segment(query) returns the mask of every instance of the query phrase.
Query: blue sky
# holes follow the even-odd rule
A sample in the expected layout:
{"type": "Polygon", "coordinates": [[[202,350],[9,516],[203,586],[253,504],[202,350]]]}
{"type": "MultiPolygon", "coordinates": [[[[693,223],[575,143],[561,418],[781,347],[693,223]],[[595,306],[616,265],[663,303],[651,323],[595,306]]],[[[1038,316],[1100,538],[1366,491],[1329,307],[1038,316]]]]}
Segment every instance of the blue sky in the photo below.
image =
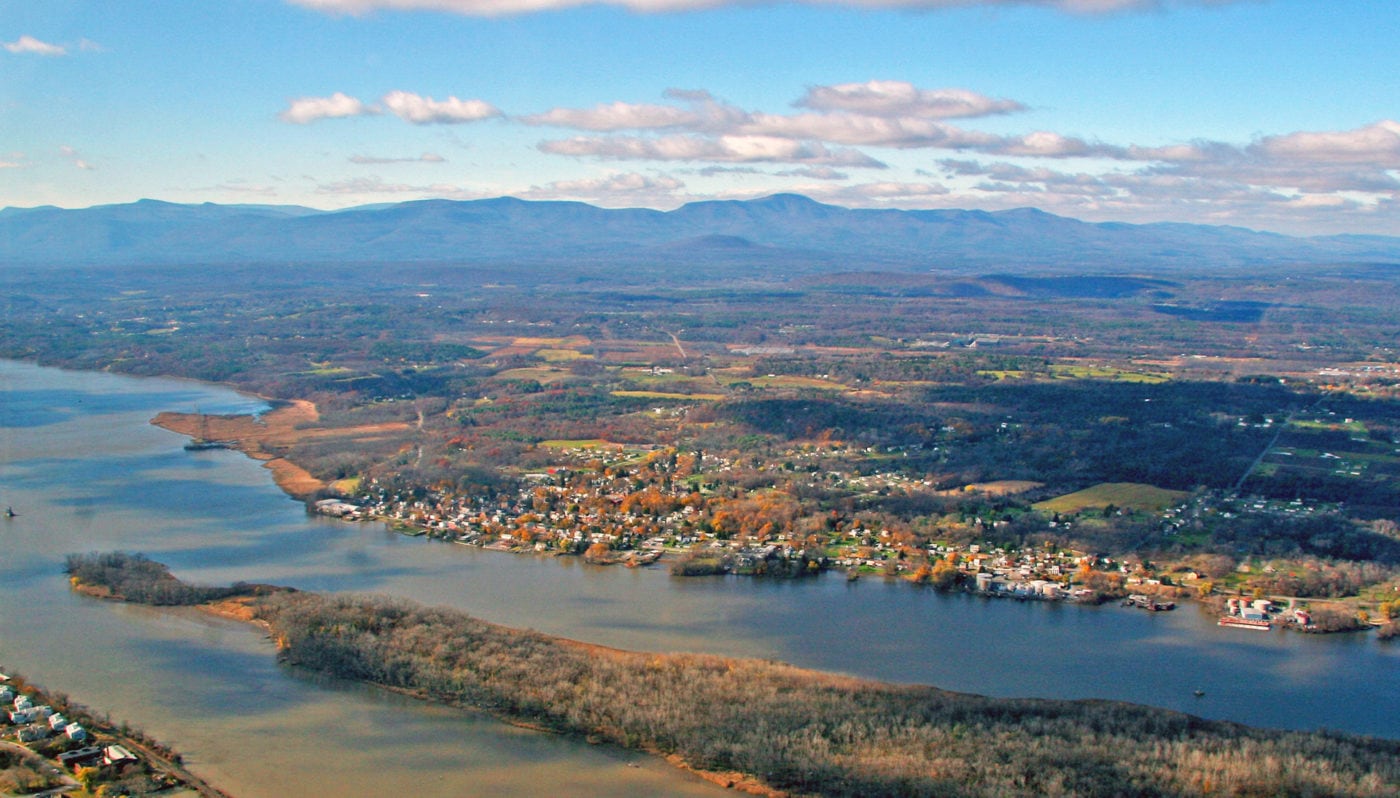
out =
{"type": "Polygon", "coordinates": [[[797,3],[655,0],[598,3],[552,0],[0,0],[0,205],[81,207],[153,198],[177,202],[299,204],[325,209],[430,197],[568,199],[603,205],[669,208],[700,199],[756,197],[787,190],[852,207],[1039,209],[1090,220],[1208,222],[1304,234],[1337,232],[1400,233],[1400,4],[1392,0],[862,0],[797,3]]]}

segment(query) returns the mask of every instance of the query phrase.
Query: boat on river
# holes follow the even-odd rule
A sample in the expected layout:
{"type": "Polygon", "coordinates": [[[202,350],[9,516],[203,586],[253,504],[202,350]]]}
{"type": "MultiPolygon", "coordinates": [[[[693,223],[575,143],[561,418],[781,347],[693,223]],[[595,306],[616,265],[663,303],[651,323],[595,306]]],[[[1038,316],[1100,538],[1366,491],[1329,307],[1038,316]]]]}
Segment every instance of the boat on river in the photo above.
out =
{"type": "Polygon", "coordinates": [[[1221,616],[1218,622],[1218,626],[1240,628],[1263,631],[1269,631],[1272,627],[1272,623],[1269,619],[1246,618],[1231,615],[1221,616]]]}

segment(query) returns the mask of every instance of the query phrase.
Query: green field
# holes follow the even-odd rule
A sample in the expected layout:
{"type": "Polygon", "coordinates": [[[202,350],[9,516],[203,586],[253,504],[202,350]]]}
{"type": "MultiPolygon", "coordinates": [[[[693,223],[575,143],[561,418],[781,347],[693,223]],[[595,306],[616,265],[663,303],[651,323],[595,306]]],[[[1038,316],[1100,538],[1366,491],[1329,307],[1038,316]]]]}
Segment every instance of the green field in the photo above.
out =
{"type": "Polygon", "coordinates": [[[517,380],[532,380],[543,384],[547,384],[565,379],[571,376],[570,372],[561,369],[542,367],[535,368],[527,367],[504,370],[495,376],[500,379],[517,380]]]}
{"type": "MultiPolygon", "coordinates": [[[[1127,370],[1109,366],[1091,366],[1075,364],[1054,364],[1049,367],[1051,378],[1063,380],[1074,379],[1088,379],[1153,384],[1168,382],[1171,376],[1163,373],[1127,370]]],[[[1037,372],[1015,369],[986,369],[976,372],[980,375],[999,380],[1022,379],[1045,376],[1043,372],[1037,372]]]]}
{"type": "Polygon", "coordinates": [[[1334,431],[1345,430],[1362,437],[1366,436],[1368,431],[1363,423],[1355,421],[1342,422],[1314,420],[1294,420],[1289,422],[1291,426],[1302,429],[1326,431],[1334,431]]]}
{"type": "Polygon", "coordinates": [[[582,359],[593,359],[592,355],[582,353],[576,350],[571,349],[549,348],[543,348],[536,351],[535,356],[549,363],[561,362],[565,362],[582,359]]]}
{"type": "Polygon", "coordinates": [[[617,444],[603,439],[578,439],[574,440],[562,439],[553,439],[539,442],[538,446],[543,448],[558,449],[570,449],[623,448],[621,444],[617,444]]]}
{"type": "Polygon", "coordinates": [[[1055,364],[1050,367],[1053,376],[1060,379],[1104,379],[1122,382],[1129,382],[1153,384],[1168,382],[1171,378],[1166,374],[1151,372],[1130,371],[1106,366],[1089,366],[1066,364],[1055,364]]]}
{"type": "Polygon", "coordinates": [[[682,400],[713,401],[720,401],[726,398],[723,394],[701,393],[691,394],[638,390],[616,390],[611,392],[612,396],[632,398],[648,398],[682,400]]]}
{"type": "Polygon", "coordinates": [[[1158,512],[1186,498],[1187,492],[1168,490],[1141,483],[1102,483],[1086,489],[1034,504],[1033,508],[1041,512],[1075,513],[1087,509],[1099,509],[1112,505],[1124,509],[1158,512]]]}

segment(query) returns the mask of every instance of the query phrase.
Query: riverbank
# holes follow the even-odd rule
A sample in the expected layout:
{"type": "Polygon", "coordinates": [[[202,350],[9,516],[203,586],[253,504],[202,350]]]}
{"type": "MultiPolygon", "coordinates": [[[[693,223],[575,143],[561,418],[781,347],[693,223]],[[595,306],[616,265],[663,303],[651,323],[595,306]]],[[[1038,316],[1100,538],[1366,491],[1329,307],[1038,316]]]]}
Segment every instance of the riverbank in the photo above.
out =
{"type": "MultiPolygon", "coordinates": [[[[105,786],[113,794],[143,786],[155,787],[164,795],[194,795],[203,798],[231,798],[227,794],[185,768],[180,754],[124,724],[112,724],[106,715],[70,701],[66,695],[45,688],[17,674],[0,674],[0,693],[44,709],[38,715],[47,716],[27,726],[15,726],[20,742],[8,744],[42,759],[47,766],[39,771],[28,761],[16,761],[14,765],[49,781],[43,788],[75,789],[81,785],[90,792],[105,786]],[[50,721],[55,717],[66,719],[66,723],[50,721]]],[[[97,597],[104,592],[99,587],[74,585],[97,597]]],[[[28,773],[17,773],[10,779],[5,770],[0,770],[7,783],[27,777],[28,773]]],[[[23,790],[25,785],[14,784],[23,790]]]]}
{"type": "MultiPolygon", "coordinates": [[[[1152,794],[1203,795],[1207,793],[1389,795],[1400,789],[1400,742],[1350,736],[1266,731],[1118,702],[994,699],[920,687],[898,686],[795,668],[775,662],[701,655],[652,654],[611,649],[488,624],[459,612],[389,598],[329,596],[268,589],[242,600],[255,617],[268,623],[287,662],[340,677],[364,681],[490,712],[526,724],[679,760],[707,773],[740,773],[773,793],[840,795],[892,794],[1029,795],[1054,791],[1064,795],[1152,794]]],[[[119,596],[121,568],[110,562],[90,574],[119,596]]],[[[80,584],[92,584],[81,557],[72,563],[80,584]]],[[[142,577],[163,583],[174,578],[143,565],[142,577]]]]}
{"type": "Polygon", "coordinates": [[[217,442],[218,448],[234,449],[262,462],[271,472],[278,487],[293,498],[304,499],[326,488],[327,484],[285,456],[297,445],[313,441],[340,441],[349,446],[408,429],[409,424],[396,422],[348,427],[328,427],[321,425],[319,412],[312,402],[303,399],[277,403],[270,411],[257,415],[212,415],[195,413],[161,412],[150,421],[153,425],[189,437],[196,442],[217,442]]]}
{"type": "Polygon", "coordinates": [[[325,487],[324,483],[278,453],[302,438],[304,434],[297,426],[317,420],[316,408],[310,402],[296,401],[275,408],[260,416],[242,415],[212,415],[170,412],[159,413],[150,423],[197,441],[218,441],[220,448],[233,449],[261,462],[271,472],[276,485],[290,496],[303,498],[325,487]]]}
{"type": "MultiPolygon", "coordinates": [[[[643,753],[664,759],[669,765],[692,774],[708,782],[739,792],[771,798],[783,798],[788,794],[774,789],[743,773],[735,771],[723,772],[698,768],[680,756],[645,746],[643,753]]],[[[195,605],[196,609],[220,617],[256,626],[274,642],[280,656],[289,648],[289,642],[260,613],[255,597],[243,596],[195,605]]],[[[593,734],[565,731],[504,713],[497,708],[485,707],[456,700],[443,701],[426,690],[410,687],[398,687],[370,680],[359,680],[391,692],[426,701],[437,701],[473,711],[485,712],[500,721],[521,728],[543,733],[572,733],[594,743],[603,742],[593,734]]],[[[629,652],[595,644],[559,638],[559,644],[573,647],[590,657],[615,658],[626,656],[629,652]]],[[[108,590],[83,584],[75,584],[74,589],[94,597],[125,601],[123,597],[115,596],[108,590]]]]}
{"type": "MultiPolygon", "coordinates": [[[[582,554],[594,564],[644,565],[666,556],[689,564],[673,571],[683,576],[721,573],[788,578],[844,567],[848,573],[901,577],[939,590],[961,589],[992,597],[1095,603],[1123,598],[1131,593],[1159,594],[1162,601],[1207,600],[1246,593],[1237,583],[1219,585],[1182,565],[1155,573],[1142,565],[1065,549],[1014,548],[979,551],[979,545],[926,542],[916,546],[889,543],[871,533],[860,540],[865,546],[844,546],[777,533],[760,539],[718,533],[694,506],[697,494],[669,498],[659,492],[631,494],[606,476],[569,479],[551,468],[523,475],[517,495],[495,496],[479,501],[448,489],[391,490],[371,481],[355,504],[330,498],[315,504],[315,511],[340,518],[381,521],[407,536],[436,538],[517,553],[582,554]],[[696,563],[697,555],[715,563],[696,563]]],[[[162,413],[152,423],[263,460],[282,492],[304,500],[329,488],[353,491],[344,484],[329,486],[292,461],[296,457],[306,460],[308,444],[352,447],[406,431],[412,425],[402,422],[347,427],[325,427],[314,404],[298,399],[260,416],[208,416],[162,413]]],[[[1383,618],[1386,611],[1375,599],[1285,601],[1290,609],[1315,605],[1317,618],[1349,612],[1352,622],[1311,626],[1309,632],[1368,627],[1361,611],[1383,618]]],[[[1007,483],[1008,489],[1022,490],[1027,483],[1007,483]]],[[[667,459],[654,451],[648,457],[667,459]]]]}

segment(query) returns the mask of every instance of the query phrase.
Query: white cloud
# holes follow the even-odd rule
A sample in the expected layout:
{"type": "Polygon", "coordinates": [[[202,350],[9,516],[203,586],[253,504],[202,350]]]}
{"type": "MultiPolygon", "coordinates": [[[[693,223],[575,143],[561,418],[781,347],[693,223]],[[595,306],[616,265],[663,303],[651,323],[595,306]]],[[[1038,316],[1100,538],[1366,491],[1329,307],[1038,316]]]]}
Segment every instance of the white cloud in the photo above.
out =
{"type": "Polygon", "coordinates": [[[1082,195],[1111,195],[1118,192],[1103,176],[1085,173],[1069,173],[1042,167],[1028,167],[1005,162],[986,164],[974,161],[958,160],[944,160],[939,163],[951,176],[964,177],[985,177],[990,179],[977,185],[979,190],[998,192],[1021,191],[1046,191],[1082,195]]]}
{"type": "Polygon", "coordinates": [[[810,113],[796,115],[754,114],[749,122],[737,129],[744,134],[815,140],[851,145],[878,146],[906,149],[927,147],[953,149],[1000,146],[1004,139],[991,134],[960,129],[932,121],[914,118],[886,118],[843,113],[810,113]]]}
{"type": "MultiPolygon", "coordinates": [[[[903,81],[878,80],[809,87],[787,112],[745,111],[702,90],[668,89],[665,103],[614,102],[507,117],[515,124],[572,129],[581,135],[538,142],[540,152],[576,158],[692,164],[681,173],[733,178],[731,184],[760,195],[780,187],[846,205],[1003,208],[1029,205],[1077,217],[1142,221],[1172,219],[1304,229],[1285,220],[1306,220],[1310,209],[1336,219],[1363,219],[1372,231],[1394,219],[1400,200],[1400,123],[1390,118],[1350,130],[1295,131],[1238,143],[1193,139],[1147,145],[1106,142],[1050,130],[1010,134],[971,129],[945,121],[1027,111],[1025,104],[961,89],[924,89],[903,81]],[[887,169],[890,180],[851,184],[850,169],[887,169]],[[919,150],[957,156],[960,160],[911,162],[919,150]],[[873,156],[871,147],[902,151],[887,164],[873,156]],[[920,165],[941,170],[946,179],[916,168],[920,165]]],[[[390,112],[413,123],[472,121],[506,115],[482,100],[434,99],[398,90],[371,107],[342,94],[297,100],[282,118],[304,122],[331,116],[390,112]]],[[[685,186],[673,176],[624,173],[530,186],[521,196],[658,207],[680,201],[685,186]]],[[[320,192],[368,196],[393,193],[464,198],[482,195],[452,186],[387,183],[377,177],[321,185],[320,192]]],[[[427,154],[418,158],[354,155],[352,164],[437,162],[427,154]]]]}
{"type": "Polygon", "coordinates": [[[423,197],[462,199],[483,198],[484,194],[473,192],[451,184],[433,184],[421,185],[398,183],[387,183],[380,177],[372,176],[318,184],[314,190],[319,194],[359,196],[383,194],[411,194],[423,197]]]}
{"type": "Polygon", "coordinates": [[[713,165],[690,171],[702,176],[711,177],[718,175],[765,175],[769,173],[754,167],[746,166],[723,166],[713,165]]]}
{"type": "Polygon", "coordinates": [[[589,195],[600,193],[631,192],[642,190],[664,189],[670,191],[684,187],[684,183],[676,178],[665,175],[650,177],[636,173],[616,173],[604,177],[567,181],[556,181],[547,185],[549,189],[558,193],[582,194],[589,195]]]}
{"type": "Polygon", "coordinates": [[[1400,168],[1400,121],[1383,120],[1367,126],[1348,131],[1300,132],[1263,138],[1253,148],[1270,159],[1282,161],[1345,164],[1364,164],[1400,168]]]}
{"type": "MultiPolygon", "coordinates": [[[[588,5],[609,5],[650,13],[703,9],[735,5],[754,6],[753,0],[286,0],[294,4],[331,13],[362,15],[377,11],[400,11],[427,10],[486,17],[549,11],[588,5]]],[[[856,8],[899,8],[932,10],[949,8],[1026,6],[1045,7],[1072,14],[1096,14],[1157,9],[1170,6],[1220,5],[1251,0],[804,0],[811,5],[835,5],[856,8]]]]}
{"type": "Polygon", "coordinates": [[[701,119],[696,112],[672,106],[615,102],[588,109],[555,108],[543,113],[522,117],[520,121],[532,125],[563,127],[600,132],[623,130],[658,129],[677,127],[695,127],[701,119]]]}
{"type": "Polygon", "coordinates": [[[352,163],[363,165],[373,165],[403,163],[445,163],[446,159],[442,156],[435,153],[426,152],[416,157],[390,157],[359,155],[352,155],[347,159],[352,163]]]}
{"type": "Polygon", "coordinates": [[[538,146],[541,151],[552,154],[620,160],[703,161],[734,163],[770,162],[819,164],[835,166],[874,168],[886,168],[884,164],[858,151],[844,148],[831,149],[819,143],[764,136],[724,136],[712,137],[676,135],[654,138],[628,137],[582,137],[541,142],[538,146]]]}
{"type": "Polygon", "coordinates": [[[1079,138],[1069,137],[1046,131],[1036,131],[1025,135],[1004,138],[998,143],[982,148],[995,154],[1053,158],[1086,157],[1098,157],[1117,158],[1124,157],[1125,153],[1122,148],[1099,144],[1091,144],[1079,138]]]}
{"type": "Polygon", "coordinates": [[[85,160],[75,148],[67,145],[63,145],[58,148],[60,156],[71,163],[74,167],[83,170],[93,170],[95,167],[85,160]]]}
{"type": "Polygon", "coordinates": [[[453,96],[440,100],[397,89],[384,95],[376,106],[339,92],[327,97],[305,97],[292,100],[279,117],[284,121],[296,124],[306,124],[323,119],[379,115],[387,111],[412,124],[453,124],[470,122],[501,116],[499,109],[481,100],[463,100],[453,96]]]}
{"type": "Polygon", "coordinates": [[[886,206],[893,207],[908,206],[919,207],[938,201],[950,194],[948,187],[936,183],[885,181],[842,186],[826,185],[814,185],[798,187],[797,191],[820,201],[850,206],[886,206]]]}
{"type": "Polygon", "coordinates": [[[1022,104],[1011,100],[996,100],[960,89],[921,89],[901,81],[872,81],[867,83],[812,87],[796,104],[812,110],[795,114],[749,112],[717,100],[705,91],[668,90],[667,96],[687,103],[688,107],[618,102],[581,109],[559,108],[520,118],[527,124],[566,127],[597,132],[669,130],[682,130],[711,137],[741,137],[908,149],[975,150],[1002,154],[1047,157],[1128,157],[1124,149],[1042,131],[1019,136],[1004,136],[957,127],[939,121],[939,117],[984,115],[1022,109],[1022,104]]]}
{"type": "Polygon", "coordinates": [[[991,98],[971,91],[952,88],[931,90],[921,89],[908,82],[887,80],[874,80],[864,83],[854,83],[810,87],[804,97],[797,101],[796,106],[823,111],[841,111],[881,117],[908,117],[924,119],[939,119],[965,117],[977,117],[1022,111],[1027,108],[1017,101],[991,98]]]}
{"type": "Polygon", "coordinates": [[[602,177],[557,181],[541,186],[532,186],[527,190],[514,194],[522,199],[555,200],[563,199],[580,200],[600,205],[647,206],[672,206],[684,201],[676,195],[684,186],[683,182],[669,175],[659,174],[651,176],[634,173],[614,173],[602,177]]]}
{"type": "Polygon", "coordinates": [[[441,101],[400,90],[396,90],[385,95],[381,101],[386,108],[398,117],[414,124],[460,124],[500,116],[501,112],[493,105],[477,99],[462,100],[452,95],[441,101]]]}
{"type": "Polygon", "coordinates": [[[2,46],[9,52],[15,54],[33,54],[45,56],[63,56],[68,54],[67,48],[42,41],[29,35],[23,35],[13,42],[4,42],[2,46]]]}
{"type": "Polygon", "coordinates": [[[800,177],[810,179],[834,181],[840,181],[849,179],[849,175],[827,166],[811,166],[774,173],[778,176],[789,177],[800,177]]]}
{"type": "Polygon", "coordinates": [[[341,92],[337,92],[329,97],[304,97],[295,99],[290,102],[288,108],[279,114],[279,118],[286,122],[303,125],[323,119],[374,115],[379,114],[379,110],[341,92]]]}

